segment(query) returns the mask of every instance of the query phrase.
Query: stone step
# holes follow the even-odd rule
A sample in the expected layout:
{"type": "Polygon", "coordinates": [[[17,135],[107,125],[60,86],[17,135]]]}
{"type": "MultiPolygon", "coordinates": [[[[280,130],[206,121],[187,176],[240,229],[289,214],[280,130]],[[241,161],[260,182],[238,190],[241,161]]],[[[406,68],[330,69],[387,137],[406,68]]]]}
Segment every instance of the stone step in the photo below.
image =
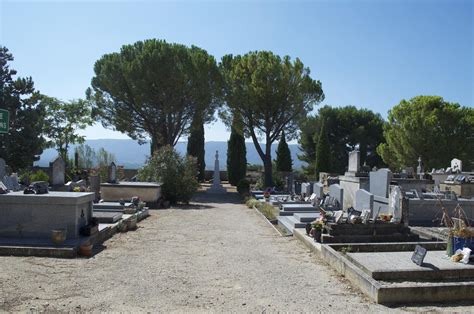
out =
{"type": "Polygon", "coordinates": [[[114,223],[118,221],[122,218],[123,215],[121,213],[111,212],[94,212],[92,216],[98,220],[98,223],[106,223],[110,224],[114,223]]]}
{"type": "Polygon", "coordinates": [[[132,204],[129,202],[127,202],[123,205],[117,202],[101,202],[103,203],[99,203],[93,204],[93,209],[97,211],[117,210],[123,210],[124,207],[130,207],[132,204]]]}
{"type": "Polygon", "coordinates": [[[419,236],[412,234],[403,234],[381,235],[377,236],[367,235],[354,235],[334,236],[327,234],[322,234],[322,243],[372,243],[395,242],[414,242],[419,240],[419,236]]]}
{"type": "Polygon", "coordinates": [[[292,216],[291,216],[282,216],[278,217],[278,224],[279,226],[284,228],[289,234],[293,234],[294,226],[290,220],[290,217],[292,218],[292,216]]]}
{"type": "Polygon", "coordinates": [[[311,213],[295,213],[294,216],[297,220],[303,223],[306,223],[311,222],[320,217],[320,216],[319,212],[315,213],[311,213]]]}

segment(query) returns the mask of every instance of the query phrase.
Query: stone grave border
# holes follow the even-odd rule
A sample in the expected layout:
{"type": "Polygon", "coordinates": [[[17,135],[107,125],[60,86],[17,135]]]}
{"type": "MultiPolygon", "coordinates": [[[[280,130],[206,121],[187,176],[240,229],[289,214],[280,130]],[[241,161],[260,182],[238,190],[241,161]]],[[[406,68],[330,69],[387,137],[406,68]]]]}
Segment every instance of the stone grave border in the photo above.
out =
{"type": "MultiPolygon", "coordinates": [[[[350,247],[352,248],[357,247],[359,252],[368,252],[372,251],[379,252],[407,251],[412,250],[421,242],[387,243],[365,243],[335,244],[323,244],[315,242],[312,238],[307,236],[304,230],[295,229],[294,236],[301,241],[313,252],[321,259],[350,281],[350,282],[376,303],[387,305],[418,303],[440,303],[450,301],[472,301],[474,297],[474,281],[445,282],[433,283],[429,285],[418,285],[417,282],[408,282],[396,286],[384,283],[375,279],[360,266],[355,263],[340,251],[344,248],[350,247]]],[[[422,242],[423,246],[429,249],[446,250],[446,242],[422,242]]]]}

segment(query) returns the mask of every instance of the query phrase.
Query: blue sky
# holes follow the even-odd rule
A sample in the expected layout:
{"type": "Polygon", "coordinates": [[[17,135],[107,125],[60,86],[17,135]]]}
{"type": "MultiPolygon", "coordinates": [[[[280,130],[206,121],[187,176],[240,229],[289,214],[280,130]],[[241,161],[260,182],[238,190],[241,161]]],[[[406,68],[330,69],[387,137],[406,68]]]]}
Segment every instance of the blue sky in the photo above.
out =
{"type": "MultiPolygon", "coordinates": [[[[42,93],[65,100],[83,97],[93,75],[93,63],[104,54],[118,51],[122,45],[150,38],[157,38],[188,45],[194,44],[205,49],[219,60],[225,53],[242,54],[252,50],[270,50],[278,54],[298,57],[311,69],[312,77],[321,80],[326,97],[324,104],[335,106],[353,105],[370,109],[386,117],[388,110],[402,99],[408,99],[417,95],[439,95],[450,101],[466,106],[474,106],[474,5],[474,1],[377,0],[367,1],[184,1],[169,2],[157,1],[51,1],[12,1],[0,0],[0,44],[8,47],[15,57],[12,67],[22,76],[32,76],[36,86],[42,93]]],[[[106,130],[97,124],[83,132],[89,138],[128,138],[123,134],[106,130]]],[[[206,128],[206,140],[228,140],[228,134],[224,126],[218,122],[206,128]]]]}

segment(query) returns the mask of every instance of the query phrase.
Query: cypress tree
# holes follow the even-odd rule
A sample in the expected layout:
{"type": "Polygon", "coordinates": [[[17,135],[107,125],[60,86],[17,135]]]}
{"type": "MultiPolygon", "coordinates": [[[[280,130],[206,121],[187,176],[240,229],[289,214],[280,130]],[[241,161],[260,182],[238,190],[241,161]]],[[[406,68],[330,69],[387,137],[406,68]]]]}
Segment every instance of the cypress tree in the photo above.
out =
{"type": "Polygon", "coordinates": [[[291,154],[287,143],[285,137],[284,131],[282,131],[281,138],[277,148],[276,157],[276,169],[277,171],[286,172],[292,172],[292,163],[291,154]]]}
{"type": "Polygon", "coordinates": [[[187,150],[187,154],[196,158],[197,160],[197,165],[198,175],[197,177],[200,182],[204,181],[205,177],[205,145],[204,130],[204,126],[200,118],[195,117],[191,130],[190,136],[188,137],[187,150]]]}
{"type": "Polygon", "coordinates": [[[326,129],[326,123],[327,122],[323,121],[321,127],[318,138],[316,152],[316,163],[315,167],[316,169],[316,173],[318,177],[320,172],[330,172],[330,151],[328,135],[326,129]]]}
{"type": "Polygon", "coordinates": [[[228,142],[227,155],[227,170],[229,183],[233,185],[237,185],[241,180],[245,178],[247,169],[246,148],[245,143],[245,139],[237,118],[234,119],[231,129],[231,134],[228,142]]]}

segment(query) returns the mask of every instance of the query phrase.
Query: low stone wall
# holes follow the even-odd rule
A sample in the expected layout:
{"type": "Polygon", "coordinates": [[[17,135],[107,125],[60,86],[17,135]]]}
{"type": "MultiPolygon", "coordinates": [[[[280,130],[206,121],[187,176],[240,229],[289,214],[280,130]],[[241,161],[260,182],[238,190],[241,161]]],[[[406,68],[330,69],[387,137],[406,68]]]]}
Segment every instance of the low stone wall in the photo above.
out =
{"type": "Polygon", "coordinates": [[[100,185],[101,191],[101,197],[105,202],[113,201],[111,202],[119,201],[122,199],[126,201],[130,201],[132,197],[137,196],[143,201],[147,203],[156,203],[161,196],[161,186],[159,183],[137,182],[122,182],[115,184],[107,183],[103,183],[100,185]]]}

